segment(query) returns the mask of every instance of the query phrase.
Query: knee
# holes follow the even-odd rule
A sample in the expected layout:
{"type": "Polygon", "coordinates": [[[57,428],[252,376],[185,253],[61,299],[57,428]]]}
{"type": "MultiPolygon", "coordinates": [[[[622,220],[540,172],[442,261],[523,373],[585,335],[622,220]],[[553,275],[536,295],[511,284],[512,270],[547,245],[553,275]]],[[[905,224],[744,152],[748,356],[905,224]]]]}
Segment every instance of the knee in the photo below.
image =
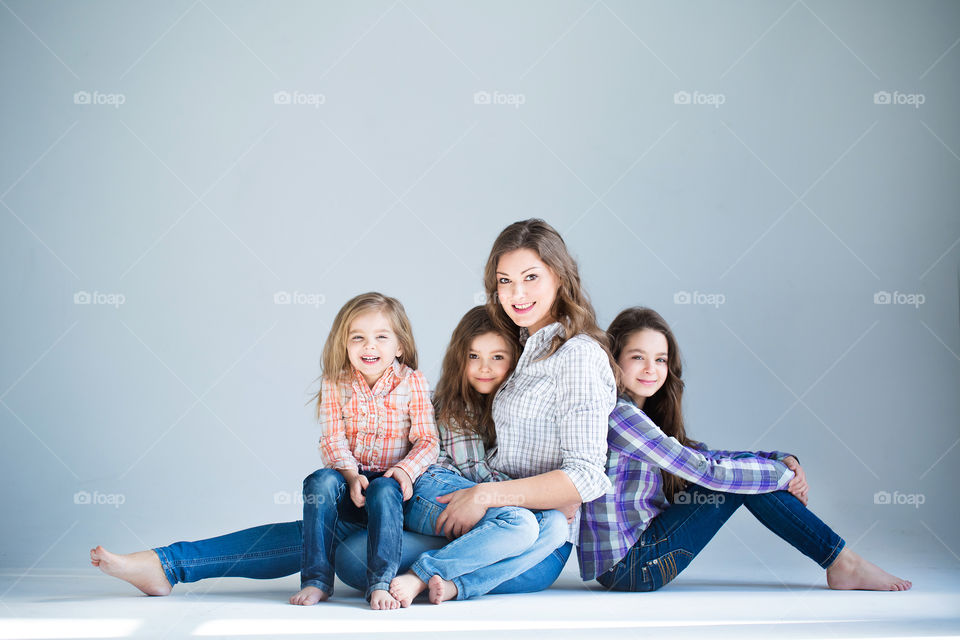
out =
{"type": "Polygon", "coordinates": [[[342,476],[337,470],[331,469],[319,469],[306,477],[303,482],[303,491],[304,495],[323,495],[336,492],[345,482],[342,476]]]}
{"type": "Polygon", "coordinates": [[[402,501],[402,493],[399,483],[392,478],[383,477],[379,477],[370,481],[366,490],[365,494],[367,501],[386,501],[395,500],[402,501]]]}
{"type": "Polygon", "coordinates": [[[520,539],[519,543],[526,547],[530,546],[536,541],[540,534],[540,528],[537,517],[534,513],[527,509],[519,507],[502,507],[497,510],[496,516],[496,520],[502,523],[504,527],[509,527],[512,533],[520,539]]]}

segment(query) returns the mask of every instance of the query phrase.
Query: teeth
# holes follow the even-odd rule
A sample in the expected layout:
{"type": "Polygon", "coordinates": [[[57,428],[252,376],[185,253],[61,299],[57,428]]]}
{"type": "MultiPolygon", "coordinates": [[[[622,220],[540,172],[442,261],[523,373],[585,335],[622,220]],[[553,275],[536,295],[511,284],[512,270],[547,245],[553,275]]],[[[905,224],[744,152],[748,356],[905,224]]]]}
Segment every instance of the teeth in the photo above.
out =
{"type": "Polygon", "coordinates": [[[513,305],[519,310],[524,310],[528,308],[534,304],[532,303],[533,302],[522,305],[513,305]]]}

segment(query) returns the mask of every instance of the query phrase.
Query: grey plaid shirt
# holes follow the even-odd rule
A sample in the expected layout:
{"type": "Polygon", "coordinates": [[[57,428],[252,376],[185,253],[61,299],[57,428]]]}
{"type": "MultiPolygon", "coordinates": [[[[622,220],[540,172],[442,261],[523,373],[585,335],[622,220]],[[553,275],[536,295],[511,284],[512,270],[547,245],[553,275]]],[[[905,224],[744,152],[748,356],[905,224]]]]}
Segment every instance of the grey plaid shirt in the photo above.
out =
{"type": "MultiPolygon", "coordinates": [[[[605,472],[608,418],[616,403],[617,394],[614,376],[604,349],[591,337],[581,333],[569,339],[550,357],[538,360],[548,350],[552,338],[563,331],[561,323],[552,323],[528,338],[514,372],[501,386],[494,399],[493,414],[497,438],[497,447],[487,455],[490,468],[513,478],[526,478],[559,469],[566,473],[577,489],[584,503],[608,493],[610,484],[605,472]]],[[[579,516],[571,528],[569,540],[576,543],[579,526],[579,516]]]]}

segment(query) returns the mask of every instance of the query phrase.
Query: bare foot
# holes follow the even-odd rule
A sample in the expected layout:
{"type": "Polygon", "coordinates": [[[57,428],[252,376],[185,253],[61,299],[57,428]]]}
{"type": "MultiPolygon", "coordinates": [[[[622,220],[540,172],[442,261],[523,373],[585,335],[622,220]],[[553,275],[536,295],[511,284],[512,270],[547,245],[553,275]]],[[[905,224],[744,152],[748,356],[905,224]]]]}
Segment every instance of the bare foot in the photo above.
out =
{"type": "Polygon", "coordinates": [[[854,552],[845,547],[826,571],[828,587],[837,590],[871,590],[906,591],[912,587],[912,582],[892,575],[866,560],[854,552]]]}
{"type": "Polygon", "coordinates": [[[450,581],[442,579],[440,575],[433,575],[428,582],[429,592],[429,601],[434,604],[439,604],[447,600],[453,599],[458,595],[458,590],[454,583],[450,581]]]}
{"type": "Polygon", "coordinates": [[[304,587],[289,599],[289,603],[296,605],[310,606],[329,599],[329,594],[315,587],[304,587]]]}
{"type": "Polygon", "coordinates": [[[401,607],[401,603],[389,592],[384,590],[375,590],[371,592],[370,603],[371,609],[376,610],[384,610],[397,609],[401,607]]]}
{"type": "Polygon", "coordinates": [[[108,551],[100,545],[90,550],[91,564],[97,567],[106,574],[126,581],[140,590],[147,595],[154,596],[165,596],[171,593],[172,587],[166,577],[156,553],[152,550],[135,552],[131,554],[115,554],[108,551]]]}
{"type": "Polygon", "coordinates": [[[390,594],[399,602],[401,607],[407,608],[411,603],[427,586],[416,574],[410,572],[396,577],[390,582],[390,594]]]}

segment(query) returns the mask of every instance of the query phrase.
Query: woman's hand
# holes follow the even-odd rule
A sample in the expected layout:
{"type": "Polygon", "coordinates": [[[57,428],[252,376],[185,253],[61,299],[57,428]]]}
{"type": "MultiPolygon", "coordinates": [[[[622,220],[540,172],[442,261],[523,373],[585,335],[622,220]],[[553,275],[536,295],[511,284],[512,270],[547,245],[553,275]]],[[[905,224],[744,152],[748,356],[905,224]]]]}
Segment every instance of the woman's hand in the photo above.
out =
{"type": "Polygon", "coordinates": [[[805,507],[808,502],[808,493],[809,487],[805,477],[805,473],[798,461],[794,456],[789,456],[782,461],[795,475],[787,487],[787,491],[796,497],[805,507]]]}
{"type": "Polygon", "coordinates": [[[402,493],[402,497],[403,501],[407,501],[412,497],[413,491],[413,482],[409,475],[401,468],[394,466],[389,469],[385,472],[383,477],[392,477],[400,486],[402,493]]]}
{"type": "Polygon", "coordinates": [[[437,519],[435,530],[439,536],[441,532],[449,539],[456,538],[471,530],[485,514],[491,500],[484,490],[482,483],[474,486],[437,497],[437,502],[448,505],[437,519]]]}
{"type": "Polygon", "coordinates": [[[568,524],[572,524],[574,520],[576,515],[580,508],[582,504],[581,502],[576,502],[568,505],[562,508],[557,509],[566,516],[568,524]]]}

